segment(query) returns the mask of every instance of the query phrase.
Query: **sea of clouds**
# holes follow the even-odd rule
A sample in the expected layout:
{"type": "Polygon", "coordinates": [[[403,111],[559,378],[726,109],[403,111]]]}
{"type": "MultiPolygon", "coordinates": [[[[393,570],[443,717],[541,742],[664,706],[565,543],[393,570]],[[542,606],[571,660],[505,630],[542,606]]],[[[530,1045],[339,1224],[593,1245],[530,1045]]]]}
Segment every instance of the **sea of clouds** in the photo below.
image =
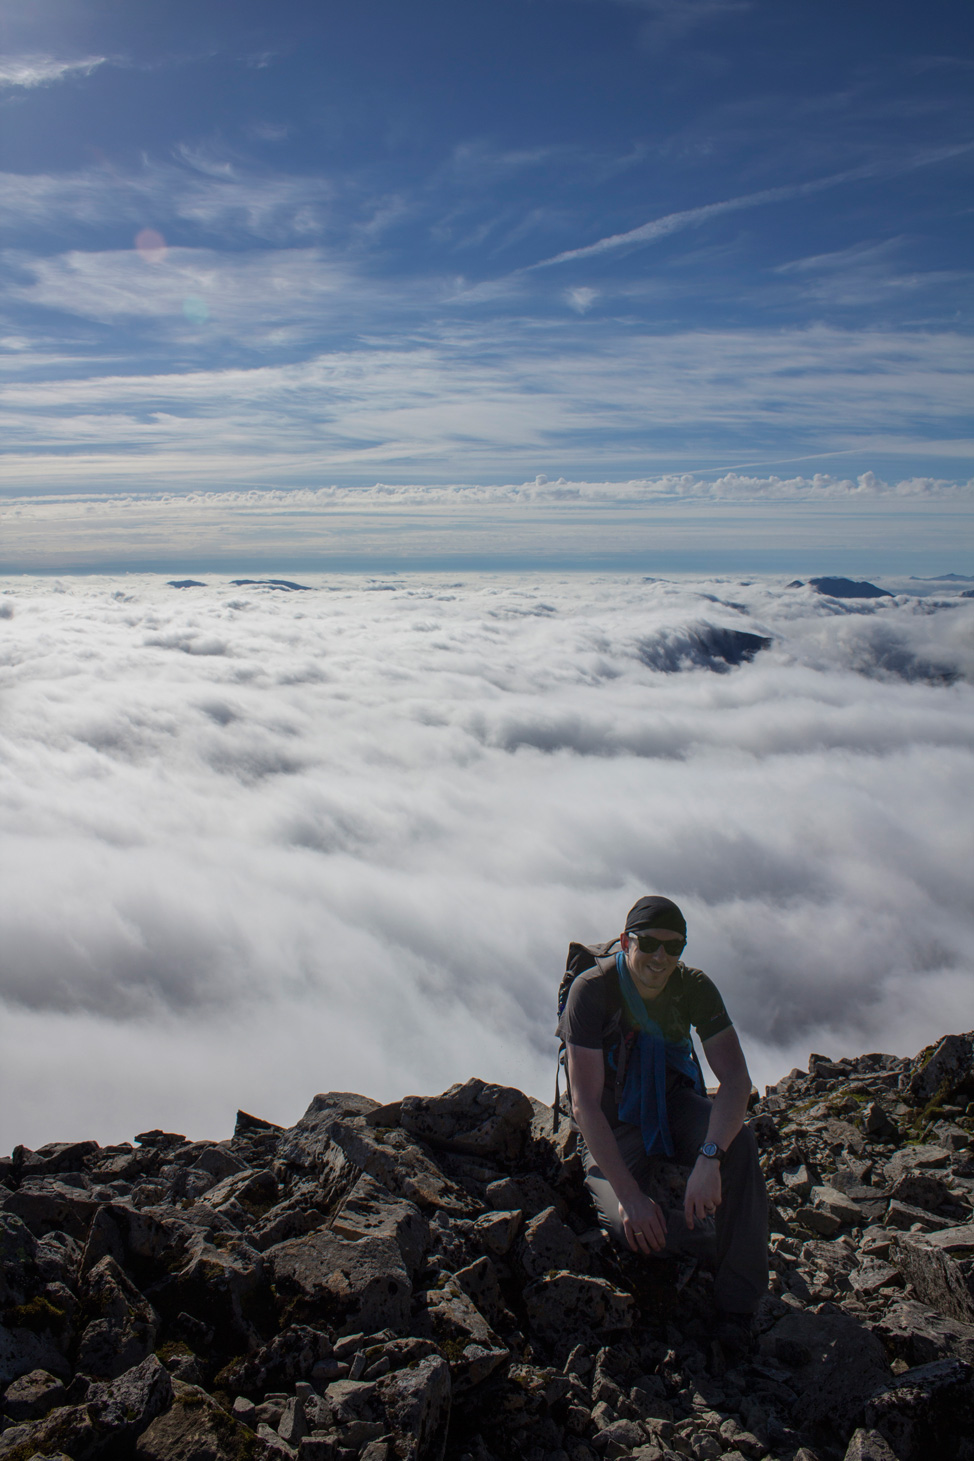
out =
{"type": "Polygon", "coordinates": [[[772,1081],[814,1050],[835,1056],[873,1048],[909,1054],[947,1030],[969,1027],[974,938],[970,788],[974,779],[974,603],[959,584],[892,583],[889,599],[832,599],[779,578],[647,580],[637,575],[414,575],[305,577],[307,592],[208,576],[204,586],[177,589],[154,576],[0,579],[0,1151],[74,1136],[116,1141],[157,1125],[199,1136],[228,1135],[238,1106],[284,1124],[296,1120],[316,1091],[346,1088],[382,1098],[437,1091],[473,1075],[514,1084],[551,1101],[554,1069],[553,1006],[568,940],[609,938],[640,894],[661,891],[680,902],[691,925],[687,959],[715,977],[741,1034],[756,1082],[772,1081]]]}

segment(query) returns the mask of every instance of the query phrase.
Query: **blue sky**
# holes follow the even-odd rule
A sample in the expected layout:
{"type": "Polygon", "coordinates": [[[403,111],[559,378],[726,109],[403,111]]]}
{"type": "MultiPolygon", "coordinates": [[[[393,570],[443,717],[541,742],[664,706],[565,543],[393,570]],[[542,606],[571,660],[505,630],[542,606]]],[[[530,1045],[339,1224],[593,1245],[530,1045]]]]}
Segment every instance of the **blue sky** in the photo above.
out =
{"type": "Polygon", "coordinates": [[[434,1],[127,5],[91,0],[3,4],[0,113],[3,273],[0,289],[5,494],[10,498],[373,487],[377,484],[646,483],[760,498],[834,492],[950,499],[968,525],[974,436],[971,423],[972,15],[959,3],[771,4],[747,0],[517,0],[478,5],[434,1]]]}

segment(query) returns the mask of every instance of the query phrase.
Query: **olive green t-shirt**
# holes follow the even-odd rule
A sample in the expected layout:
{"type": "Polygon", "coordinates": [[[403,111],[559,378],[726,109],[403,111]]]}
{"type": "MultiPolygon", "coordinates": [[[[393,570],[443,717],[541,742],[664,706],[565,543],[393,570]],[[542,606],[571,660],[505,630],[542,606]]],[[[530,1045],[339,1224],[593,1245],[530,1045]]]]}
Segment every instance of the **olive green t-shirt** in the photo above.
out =
{"type": "MultiPolygon", "coordinates": [[[[596,965],[575,978],[570,988],[564,1011],[557,1027],[557,1034],[565,1043],[603,1051],[605,1074],[602,1107],[612,1127],[620,1125],[615,1097],[615,1060],[623,1035],[634,1026],[623,1003],[617,974],[613,966],[608,973],[596,965]]],[[[645,1002],[647,1011],[660,1027],[666,1040],[683,1041],[694,1029],[702,1044],[733,1025],[719,992],[711,979],[702,971],[678,963],[663,990],[656,998],[645,1002]]]]}

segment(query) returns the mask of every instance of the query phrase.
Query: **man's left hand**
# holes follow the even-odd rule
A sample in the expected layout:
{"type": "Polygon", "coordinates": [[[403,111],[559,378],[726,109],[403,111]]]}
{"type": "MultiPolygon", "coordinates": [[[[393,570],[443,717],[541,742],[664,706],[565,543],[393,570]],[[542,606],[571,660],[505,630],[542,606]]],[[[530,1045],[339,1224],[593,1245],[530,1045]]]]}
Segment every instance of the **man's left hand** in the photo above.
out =
{"type": "Polygon", "coordinates": [[[702,1222],[714,1214],[721,1201],[721,1181],[720,1164],[716,1159],[699,1156],[688,1180],[685,1195],[684,1211],[687,1227],[692,1231],[695,1219],[702,1222]]]}

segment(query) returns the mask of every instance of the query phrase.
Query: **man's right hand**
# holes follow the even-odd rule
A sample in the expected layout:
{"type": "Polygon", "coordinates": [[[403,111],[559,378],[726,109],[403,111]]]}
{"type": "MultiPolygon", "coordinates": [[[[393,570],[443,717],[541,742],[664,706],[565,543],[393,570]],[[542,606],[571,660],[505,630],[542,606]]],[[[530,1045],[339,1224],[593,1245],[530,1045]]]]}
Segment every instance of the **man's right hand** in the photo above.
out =
{"type": "Polygon", "coordinates": [[[625,1201],[619,1200],[619,1211],[628,1245],[634,1252],[661,1251],[666,1243],[666,1224],[660,1207],[655,1201],[640,1191],[625,1201]]]}

